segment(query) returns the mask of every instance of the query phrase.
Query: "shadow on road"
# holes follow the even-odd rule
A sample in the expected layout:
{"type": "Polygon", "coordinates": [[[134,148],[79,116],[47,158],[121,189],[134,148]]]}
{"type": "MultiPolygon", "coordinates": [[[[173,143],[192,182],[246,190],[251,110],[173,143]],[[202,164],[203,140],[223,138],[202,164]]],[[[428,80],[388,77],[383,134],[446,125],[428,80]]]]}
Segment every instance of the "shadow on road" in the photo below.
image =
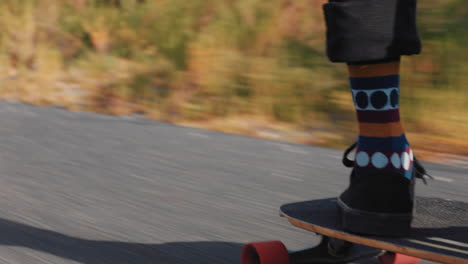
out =
{"type": "Polygon", "coordinates": [[[189,263],[193,264],[200,263],[225,263],[227,264],[240,263],[240,253],[242,245],[237,243],[221,242],[179,242],[160,244],[150,244],[104,241],[89,240],[78,238],[16,222],[0,218],[0,245],[24,247],[54,255],[63,258],[86,264],[101,264],[105,263],[120,264],[132,264],[157,263],[170,264],[189,263]]]}

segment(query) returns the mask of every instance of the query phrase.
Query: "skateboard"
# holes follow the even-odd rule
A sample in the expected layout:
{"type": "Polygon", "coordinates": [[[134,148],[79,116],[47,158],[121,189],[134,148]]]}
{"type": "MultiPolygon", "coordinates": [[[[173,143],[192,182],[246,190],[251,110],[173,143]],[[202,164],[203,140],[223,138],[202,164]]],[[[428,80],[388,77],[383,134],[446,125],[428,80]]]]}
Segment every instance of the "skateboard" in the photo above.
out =
{"type": "Polygon", "coordinates": [[[468,264],[468,203],[437,198],[417,197],[415,201],[415,208],[410,237],[401,238],[366,236],[347,232],[340,228],[340,220],[336,198],[315,200],[286,204],[280,207],[280,216],[284,217],[294,226],[323,236],[321,242],[315,247],[298,251],[287,251],[286,247],[279,241],[252,242],[243,246],[241,264],[327,264],[347,263],[363,259],[376,258],[383,264],[415,264],[424,259],[446,264],[468,264]]]}

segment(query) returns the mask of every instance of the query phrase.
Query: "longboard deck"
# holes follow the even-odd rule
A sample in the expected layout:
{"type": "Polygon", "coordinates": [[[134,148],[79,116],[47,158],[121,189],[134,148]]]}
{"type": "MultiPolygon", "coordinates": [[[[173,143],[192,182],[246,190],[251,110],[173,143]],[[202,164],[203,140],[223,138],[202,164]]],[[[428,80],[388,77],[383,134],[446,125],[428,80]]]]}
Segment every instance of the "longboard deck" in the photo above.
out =
{"type": "Polygon", "coordinates": [[[413,220],[411,236],[406,238],[399,238],[368,236],[363,236],[346,232],[340,228],[340,222],[335,198],[308,201],[288,204],[281,206],[280,215],[287,218],[290,223],[297,227],[323,235],[385,250],[448,264],[468,264],[468,203],[447,200],[436,198],[427,198],[417,197],[416,202],[415,215],[413,220]]]}

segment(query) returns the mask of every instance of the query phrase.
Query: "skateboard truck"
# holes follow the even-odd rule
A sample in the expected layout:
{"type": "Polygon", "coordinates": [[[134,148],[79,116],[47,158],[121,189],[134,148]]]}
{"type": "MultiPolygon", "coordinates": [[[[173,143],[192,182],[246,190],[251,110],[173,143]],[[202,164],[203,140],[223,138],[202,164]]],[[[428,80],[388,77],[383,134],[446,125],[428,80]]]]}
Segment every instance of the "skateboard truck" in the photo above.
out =
{"type": "Polygon", "coordinates": [[[343,264],[362,259],[377,257],[381,264],[416,264],[422,261],[418,258],[404,255],[396,253],[386,252],[382,250],[355,244],[340,240],[323,236],[321,242],[315,247],[298,251],[288,251],[281,241],[273,241],[253,242],[245,245],[242,250],[241,264],[343,264]]]}
{"type": "MultiPolygon", "coordinates": [[[[385,251],[361,245],[354,244],[340,240],[323,236],[321,242],[315,247],[298,251],[287,251],[286,247],[279,241],[254,242],[245,245],[242,251],[242,255],[241,264],[342,264],[351,262],[356,260],[370,258],[383,255],[385,251]]],[[[418,262],[411,263],[389,262],[381,262],[384,264],[414,264],[418,262]]],[[[387,261],[391,258],[385,258],[387,261]]]]}

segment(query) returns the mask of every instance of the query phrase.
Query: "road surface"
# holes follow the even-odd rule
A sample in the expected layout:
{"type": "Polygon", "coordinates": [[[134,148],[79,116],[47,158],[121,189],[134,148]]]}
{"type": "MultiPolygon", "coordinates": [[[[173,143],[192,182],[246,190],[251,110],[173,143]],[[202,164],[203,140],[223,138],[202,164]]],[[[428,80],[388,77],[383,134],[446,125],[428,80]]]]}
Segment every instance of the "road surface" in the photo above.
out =
{"type": "MultiPolygon", "coordinates": [[[[0,263],[82,263],[89,264],[202,263],[229,264],[238,263],[242,244],[249,241],[280,239],[292,250],[314,245],[318,240],[314,235],[294,228],[278,216],[278,207],[283,203],[336,196],[347,186],[349,170],[340,165],[341,152],[323,148],[259,139],[182,127],[130,117],[121,117],[73,112],[52,108],[38,107],[12,102],[0,102],[0,263]]],[[[439,179],[426,186],[419,182],[417,189],[418,195],[439,197],[468,201],[468,187],[467,168],[426,164],[426,168],[439,179]]]]}

